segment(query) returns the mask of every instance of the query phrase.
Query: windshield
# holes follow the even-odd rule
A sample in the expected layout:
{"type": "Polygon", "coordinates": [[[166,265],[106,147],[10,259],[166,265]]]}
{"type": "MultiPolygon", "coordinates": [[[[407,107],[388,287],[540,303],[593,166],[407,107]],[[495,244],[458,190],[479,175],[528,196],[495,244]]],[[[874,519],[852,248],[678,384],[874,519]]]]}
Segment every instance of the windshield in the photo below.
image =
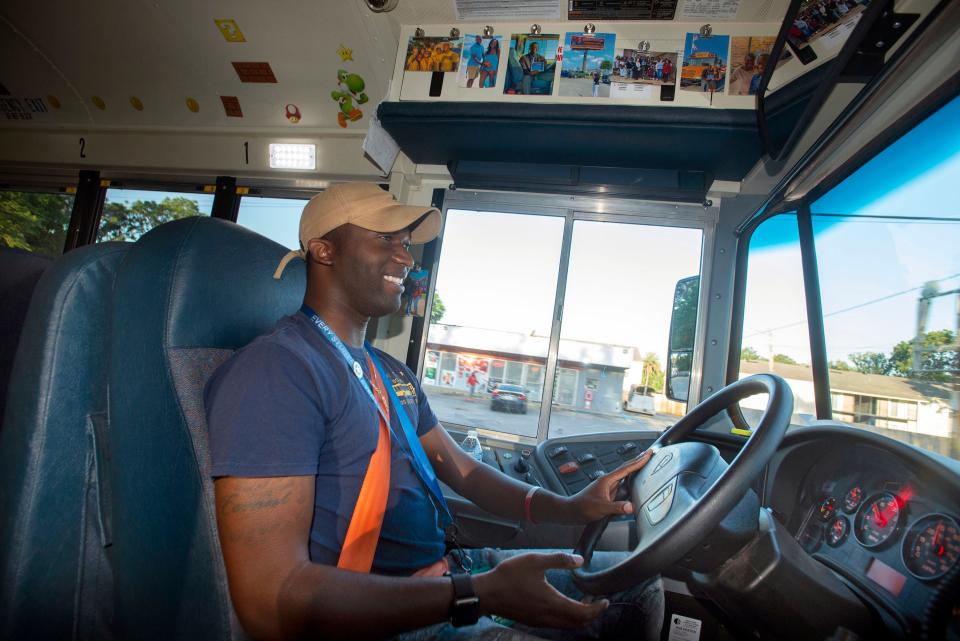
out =
{"type": "MultiPolygon", "coordinates": [[[[829,374],[830,410],[834,419],[960,460],[960,208],[953,194],[960,179],[960,97],[946,105],[811,206],[829,374]]],[[[816,416],[796,214],[782,214],[759,225],[751,240],[740,376],[770,370],[787,379],[795,395],[794,424],[804,425],[816,416]]]]}

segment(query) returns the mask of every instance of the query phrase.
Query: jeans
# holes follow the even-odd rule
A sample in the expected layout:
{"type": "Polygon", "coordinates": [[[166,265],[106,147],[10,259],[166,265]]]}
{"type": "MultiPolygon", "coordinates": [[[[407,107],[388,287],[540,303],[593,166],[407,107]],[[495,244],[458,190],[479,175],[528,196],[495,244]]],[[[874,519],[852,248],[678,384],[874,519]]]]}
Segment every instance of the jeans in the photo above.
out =
{"type": "MultiPolygon", "coordinates": [[[[561,641],[577,641],[591,639],[626,639],[638,641],[655,641],[659,639],[664,615],[664,599],[662,582],[659,577],[654,577],[626,590],[607,596],[611,604],[600,616],[584,628],[573,630],[561,630],[531,627],[521,623],[504,624],[484,616],[474,625],[455,628],[450,623],[440,623],[396,636],[394,641],[426,641],[432,639],[447,641],[533,641],[541,639],[561,641]]],[[[484,548],[465,551],[472,559],[475,572],[495,567],[498,563],[529,550],[504,550],[484,548]]],[[[584,595],[573,583],[570,573],[565,570],[549,570],[545,575],[550,584],[570,598],[580,601],[584,595]]],[[[601,552],[594,552],[590,567],[594,570],[609,567],[623,560],[627,552],[601,552]]],[[[551,552],[551,550],[534,550],[538,552],[551,552]]]]}

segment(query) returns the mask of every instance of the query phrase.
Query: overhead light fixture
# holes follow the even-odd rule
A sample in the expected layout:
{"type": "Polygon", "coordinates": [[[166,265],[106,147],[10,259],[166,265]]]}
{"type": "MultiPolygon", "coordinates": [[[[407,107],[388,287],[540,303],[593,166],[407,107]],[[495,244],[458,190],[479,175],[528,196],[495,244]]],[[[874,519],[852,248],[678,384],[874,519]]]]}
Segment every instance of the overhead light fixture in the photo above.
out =
{"type": "Polygon", "coordinates": [[[309,144],[271,143],[269,147],[269,168],[276,169],[316,170],[316,144],[309,144]]]}

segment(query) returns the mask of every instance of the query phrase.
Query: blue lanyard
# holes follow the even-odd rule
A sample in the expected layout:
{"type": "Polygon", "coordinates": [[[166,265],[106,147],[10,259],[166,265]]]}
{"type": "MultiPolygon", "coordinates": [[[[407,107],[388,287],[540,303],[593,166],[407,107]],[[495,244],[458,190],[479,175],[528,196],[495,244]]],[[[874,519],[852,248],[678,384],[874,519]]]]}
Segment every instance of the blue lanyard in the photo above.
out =
{"type": "MultiPolygon", "coordinates": [[[[408,451],[408,455],[418,476],[432,497],[435,505],[441,514],[441,528],[445,529],[454,522],[432,466],[429,462],[405,409],[404,410],[391,384],[385,384],[393,408],[401,423],[408,451]]],[[[393,428],[388,416],[377,401],[364,375],[361,364],[356,360],[333,330],[308,306],[308,305],[303,304],[300,311],[308,317],[324,338],[333,345],[375,406],[397,442],[403,447],[403,443],[393,428]]],[[[384,382],[389,380],[386,372],[369,344],[365,344],[366,351],[384,382]]]]}

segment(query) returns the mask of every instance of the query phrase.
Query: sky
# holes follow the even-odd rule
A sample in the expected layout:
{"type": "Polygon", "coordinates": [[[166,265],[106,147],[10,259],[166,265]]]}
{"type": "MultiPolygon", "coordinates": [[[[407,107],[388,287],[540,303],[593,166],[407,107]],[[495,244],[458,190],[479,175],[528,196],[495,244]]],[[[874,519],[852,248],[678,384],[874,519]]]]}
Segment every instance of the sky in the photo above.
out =
{"type": "MultiPolygon", "coordinates": [[[[919,288],[929,281],[937,281],[940,292],[960,288],[960,205],[954,195],[960,178],[960,100],[958,97],[880,154],[811,206],[813,214],[841,214],[846,217],[817,218],[814,224],[829,359],[847,359],[852,352],[875,351],[889,353],[895,344],[916,334],[919,288]],[[908,220],[912,217],[934,218],[939,220],[908,220]]],[[[769,351],[786,354],[802,362],[810,362],[799,252],[791,242],[796,242],[795,217],[774,218],[759,227],[751,244],[743,343],[766,357],[769,351]]],[[[932,302],[926,330],[956,329],[954,296],[942,296],[932,302]]]]}
{"type": "MultiPolygon", "coordinates": [[[[656,352],[665,363],[673,291],[677,280],[699,273],[703,233],[697,229],[671,228],[631,224],[576,221],[574,225],[560,338],[637,347],[643,352],[656,352]]],[[[549,336],[554,305],[564,221],[563,217],[448,210],[436,288],[446,308],[442,323],[549,336]]]]}
{"type": "Polygon", "coordinates": [[[729,46],[729,36],[712,36],[706,39],[698,34],[689,33],[686,35],[684,61],[690,60],[690,53],[710,52],[716,54],[725,64],[729,46]]]}
{"type": "MultiPolygon", "coordinates": [[[[591,37],[604,38],[604,50],[587,50],[587,70],[591,71],[599,68],[600,63],[604,60],[612,60],[614,56],[615,34],[609,33],[595,33],[591,37]]],[[[562,67],[564,71],[579,72],[582,66],[584,50],[574,50],[571,46],[571,38],[575,35],[585,35],[579,32],[577,33],[567,33],[565,37],[564,52],[562,67]]]]}

